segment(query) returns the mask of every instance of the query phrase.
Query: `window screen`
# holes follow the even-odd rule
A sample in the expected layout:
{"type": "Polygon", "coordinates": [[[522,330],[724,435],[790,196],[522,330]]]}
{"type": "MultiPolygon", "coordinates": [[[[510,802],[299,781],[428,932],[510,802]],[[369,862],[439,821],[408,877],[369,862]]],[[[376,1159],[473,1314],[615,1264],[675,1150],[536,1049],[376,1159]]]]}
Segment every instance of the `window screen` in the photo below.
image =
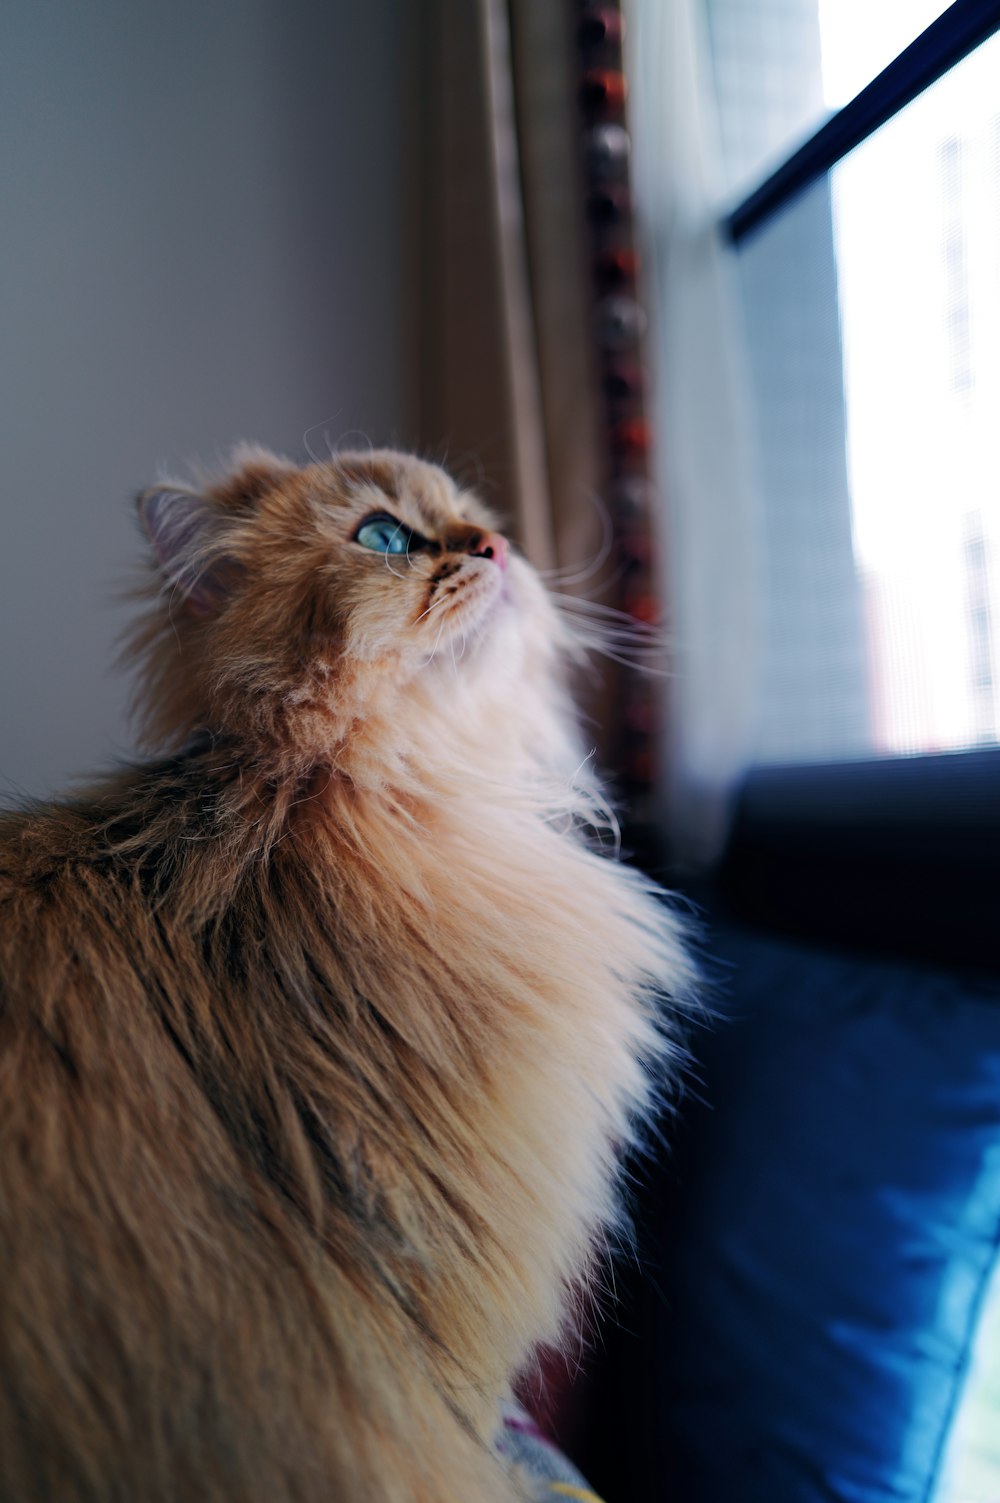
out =
{"type": "MultiPolygon", "coordinates": [[[[786,763],[949,751],[1000,742],[1000,36],[983,42],[808,187],[735,241],[754,421],[764,604],[762,683],[754,757],[761,763],[786,763]]],[[[709,5],[721,132],[733,181],[796,132],[817,103],[843,103],[844,90],[866,85],[890,46],[903,45],[943,8],[932,0],[859,6],[796,0],[759,8],[714,0],[709,5]],[[760,109],[760,90],[771,93],[771,110],[760,109]]]]}

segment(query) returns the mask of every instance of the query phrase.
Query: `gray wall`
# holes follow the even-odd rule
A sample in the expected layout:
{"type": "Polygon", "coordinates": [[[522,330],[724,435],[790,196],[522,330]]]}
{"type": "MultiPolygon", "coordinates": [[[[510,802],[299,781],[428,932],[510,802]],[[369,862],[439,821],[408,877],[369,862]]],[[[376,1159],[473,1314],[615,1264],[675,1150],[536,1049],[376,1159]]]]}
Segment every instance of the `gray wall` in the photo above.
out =
{"type": "Polygon", "coordinates": [[[6,0],[0,25],[0,299],[0,516],[0,800],[18,792],[45,793],[129,750],[124,681],[112,668],[115,639],[128,614],[112,595],[140,553],[130,497],[163,466],[213,458],[232,441],[249,437],[301,456],[306,430],[313,448],[357,428],[378,441],[407,442],[412,436],[411,353],[413,345],[415,93],[406,0],[89,0],[6,0]]]}

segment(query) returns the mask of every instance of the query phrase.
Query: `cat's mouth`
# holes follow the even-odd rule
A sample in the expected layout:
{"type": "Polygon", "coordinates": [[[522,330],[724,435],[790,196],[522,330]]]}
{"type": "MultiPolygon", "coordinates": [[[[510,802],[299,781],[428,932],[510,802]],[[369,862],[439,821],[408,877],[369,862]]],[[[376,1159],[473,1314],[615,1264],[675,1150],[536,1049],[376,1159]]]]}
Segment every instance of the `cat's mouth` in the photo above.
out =
{"type": "Polygon", "coordinates": [[[490,618],[496,610],[514,604],[509,569],[488,561],[466,560],[456,567],[441,569],[432,580],[428,595],[415,624],[431,637],[433,654],[459,637],[468,645],[484,635],[490,618]]]}

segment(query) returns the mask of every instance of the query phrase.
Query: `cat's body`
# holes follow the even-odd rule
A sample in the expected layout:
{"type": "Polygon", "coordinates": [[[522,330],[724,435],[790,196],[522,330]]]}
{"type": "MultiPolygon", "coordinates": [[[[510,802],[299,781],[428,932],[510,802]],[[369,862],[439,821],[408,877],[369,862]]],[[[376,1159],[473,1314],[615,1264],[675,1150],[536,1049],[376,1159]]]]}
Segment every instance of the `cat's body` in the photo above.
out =
{"type": "Polygon", "coordinates": [[[579,831],[595,809],[561,685],[559,632],[537,579],[438,470],[403,457],[376,453],[299,471],[259,454],[205,496],[161,489],[145,497],[144,516],[168,584],[143,636],[150,734],[172,751],[77,800],[7,817],[0,827],[0,1500],[4,1503],[163,1503],[177,1499],[255,1503],[499,1503],[521,1495],[490,1445],[499,1403],[538,1342],[560,1339],[568,1290],[585,1274],[599,1232],[615,1221],[614,1162],[648,1096],[643,1064],[664,1059],[650,996],[686,986],[687,972],[669,913],[636,875],[591,851],[579,831]],[[407,531],[404,554],[394,548],[386,516],[407,531]]]}

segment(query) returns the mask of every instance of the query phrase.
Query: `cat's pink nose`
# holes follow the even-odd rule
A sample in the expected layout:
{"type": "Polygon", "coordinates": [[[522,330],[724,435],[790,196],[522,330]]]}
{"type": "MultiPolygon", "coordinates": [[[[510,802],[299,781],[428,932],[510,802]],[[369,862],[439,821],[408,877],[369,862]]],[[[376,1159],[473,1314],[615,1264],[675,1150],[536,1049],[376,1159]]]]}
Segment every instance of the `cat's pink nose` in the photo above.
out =
{"type": "Polygon", "coordinates": [[[492,559],[502,570],[507,567],[509,552],[509,546],[507,540],[499,533],[490,531],[481,534],[470,542],[468,551],[472,556],[492,559]]]}

